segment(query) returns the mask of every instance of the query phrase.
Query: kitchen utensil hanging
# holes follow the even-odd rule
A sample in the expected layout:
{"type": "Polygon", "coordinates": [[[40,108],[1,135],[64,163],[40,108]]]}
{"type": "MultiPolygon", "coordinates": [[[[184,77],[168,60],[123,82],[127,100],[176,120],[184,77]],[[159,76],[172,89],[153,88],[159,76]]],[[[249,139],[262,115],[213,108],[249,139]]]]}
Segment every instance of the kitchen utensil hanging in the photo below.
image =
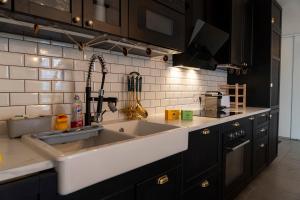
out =
{"type": "Polygon", "coordinates": [[[146,118],[148,117],[148,113],[146,109],[142,106],[141,102],[142,94],[142,81],[143,79],[141,75],[137,72],[132,72],[127,76],[128,94],[127,96],[128,100],[127,106],[123,111],[127,116],[128,119],[139,119],[146,118]]]}

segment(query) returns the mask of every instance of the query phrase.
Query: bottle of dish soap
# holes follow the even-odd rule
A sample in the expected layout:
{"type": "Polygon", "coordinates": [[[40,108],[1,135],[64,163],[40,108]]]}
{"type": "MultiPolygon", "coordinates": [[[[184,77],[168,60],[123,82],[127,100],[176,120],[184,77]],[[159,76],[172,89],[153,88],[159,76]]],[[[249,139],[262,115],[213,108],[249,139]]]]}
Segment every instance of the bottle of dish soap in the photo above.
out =
{"type": "Polygon", "coordinates": [[[75,95],[74,100],[74,102],[72,106],[72,111],[71,128],[73,128],[82,127],[83,125],[83,121],[82,106],[82,102],[80,101],[80,97],[77,95],[75,95]]]}

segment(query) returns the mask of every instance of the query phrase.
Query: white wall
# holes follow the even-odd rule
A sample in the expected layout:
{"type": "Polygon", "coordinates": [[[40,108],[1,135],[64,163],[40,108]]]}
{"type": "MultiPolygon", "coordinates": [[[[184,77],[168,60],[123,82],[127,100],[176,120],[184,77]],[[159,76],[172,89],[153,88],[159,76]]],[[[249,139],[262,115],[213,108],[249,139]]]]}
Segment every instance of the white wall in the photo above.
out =
{"type": "Polygon", "coordinates": [[[281,5],[283,9],[282,16],[282,43],[281,70],[280,103],[280,110],[279,131],[279,135],[285,137],[290,137],[294,139],[300,139],[300,120],[298,119],[298,115],[300,112],[300,89],[299,91],[300,80],[300,22],[299,24],[300,18],[300,0],[277,0],[281,5]]]}
{"type": "Polygon", "coordinates": [[[291,115],[292,93],[292,81],[293,75],[292,77],[293,56],[294,38],[292,37],[283,37],[282,40],[282,44],[281,65],[281,74],[280,101],[280,114],[279,131],[279,135],[283,137],[290,137],[291,125],[291,115]]]}

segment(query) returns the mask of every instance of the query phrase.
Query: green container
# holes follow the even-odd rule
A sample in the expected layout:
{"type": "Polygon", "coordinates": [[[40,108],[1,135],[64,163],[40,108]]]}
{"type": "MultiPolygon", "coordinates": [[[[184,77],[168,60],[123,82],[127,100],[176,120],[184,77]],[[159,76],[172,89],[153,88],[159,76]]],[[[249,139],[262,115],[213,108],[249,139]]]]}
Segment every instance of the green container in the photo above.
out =
{"type": "Polygon", "coordinates": [[[193,111],[187,110],[182,110],[181,113],[181,120],[193,120],[193,111]]]}

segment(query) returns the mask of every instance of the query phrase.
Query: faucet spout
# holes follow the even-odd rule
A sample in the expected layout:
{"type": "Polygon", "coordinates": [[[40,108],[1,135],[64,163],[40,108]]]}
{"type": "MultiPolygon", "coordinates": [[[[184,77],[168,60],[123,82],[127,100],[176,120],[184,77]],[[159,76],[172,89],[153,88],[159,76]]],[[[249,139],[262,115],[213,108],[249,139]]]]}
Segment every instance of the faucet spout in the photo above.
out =
{"type": "Polygon", "coordinates": [[[88,73],[86,89],[86,106],[85,121],[85,125],[91,125],[92,120],[93,121],[98,122],[102,122],[103,118],[103,114],[107,111],[105,109],[103,112],[103,102],[108,102],[109,109],[113,112],[117,111],[116,105],[118,100],[117,98],[113,97],[104,98],[104,87],[106,74],[108,73],[107,67],[106,69],[105,64],[103,57],[99,55],[94,54],[91,58],[90,60],[88,73]],[[101,66],[102,78],[101,86],[98,93],[98,97],[91,97],[91,75],[94,65],[94,64],[97,59],[99,60],[101,66]],[[93,118],[90,110],[91,106],[91,101],[97,101],[97,110],[94,116],[93,118]]]}

